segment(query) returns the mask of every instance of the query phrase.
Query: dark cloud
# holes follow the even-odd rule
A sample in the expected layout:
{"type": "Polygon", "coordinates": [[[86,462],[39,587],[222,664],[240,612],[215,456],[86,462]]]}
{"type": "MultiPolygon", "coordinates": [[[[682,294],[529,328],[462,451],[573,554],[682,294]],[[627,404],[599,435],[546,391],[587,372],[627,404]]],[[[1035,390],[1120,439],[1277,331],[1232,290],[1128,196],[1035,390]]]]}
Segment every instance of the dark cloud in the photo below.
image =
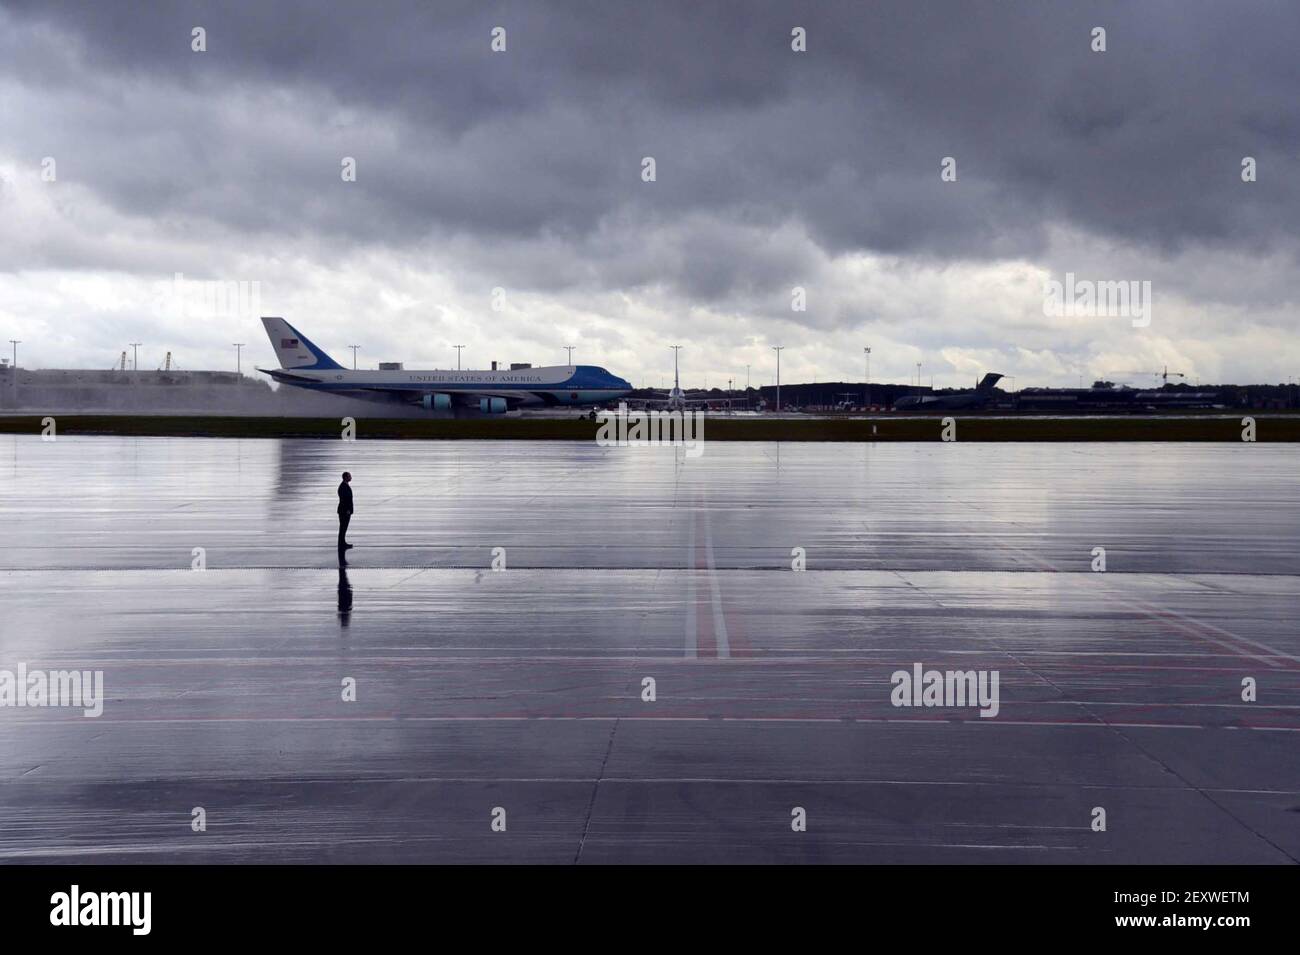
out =
{"type": "MultiPolygon", "coordinates": [[[[679,306],[788,319],[788,290],[846,255],[901,257],[935,268],[962,262],[1072,262],[1051,236],[1086,236],[1090,261],[1116,275],[1220,253],[1268,256],[1281,272],[1260,277],[1272,303],[1286,297],[1279,275],[1294,261],[1300,161],[1299,7],[1291,3],[1170,0],[1084,4],[1009,0],[857,2],[472,2],[103,4],[19,1],[0,4],[0,101],[13,106],[0,129],[0,158],[32,169],[45,154],[59,158],[61,183],[82,190],[76,214],[118,223],[125,234],[107,242],[95,229],[6,242],[6,269],[83,267],[168,272],[174,263],[157,254],[230,256],[277,242],[319,263],[376,252],[439,257],[461,277],[544,293],[641,291],[679,306]],[[1242,184],[1239,163],[1248,154],[1259,161],[1259,183],[1242,184]],[[492,54],[488,35],[495,25],[508,29],[508,53],[492,54]],[[341,157],[357,158],[359,182],[340,182],[341,157]],[[808,53],[789,50],[794,25],[808,29],[808,53]],[[958,183],[939,181],[944,156],[958,160],[958,183]],[[207,29],[208,53],[189,50],[193,26],[207,29]],[[1094,26],[1107,28],[1107,53],[1088,49],[1094,26]],[[640,181],[640,160],[657,159],[658,182],[640,181]]],[[[841,299],[833,309],[795,319],[819,327],[871,321],[876,307],[841,299]]],[[[1244,305],[1251,289],[1210,293],[1244,305]]]]}
{"type": "Polygon", "coordinates": [[[954,3],[411,4],[204,4],[10,4],[10,30],[76,43],[77,60],[41,77],[83,91],[75,128],[61,130],[66,146],[91,135],[116,161],[81,173],[108,200],[133,213],[208,217],[246,230],[322,229],[372,243],[461,230],[490,234],[584,234],[617,209],[648,217],[711,209],[726,217],[799,218],[827,249],[917,250],[938,256],[1029,254],[1040,246],[1042,220],[1063,218],[1087,229],[1169,246],[1185,242],[1268,241],[1293,232],[1297,177],[1284,174],[1300,146],[1294,50],[1299,12],[1288,5],[1181,2],[1133,4],[954,3]],[[335,189],[341,151],[361,164],[359,189],[335,189]],[[1246,154],[1258,156],[1265,175],[1244,191],[1237,165],[1246,154]],[[642,154],[657,157],[661,181],[649,189],[636,179],[642,154]],[[956,156],[960,182],[946,187],[938,181],[939,159],[956,156]],[[795,56],[788,47],[793,24],[809,30],[809,53],[795,56]],[[498,24],[510,31],[507,54],[489,52],[489,30],[498,24]],[[207,28],[209,53],[190,53],[189,29],[207,28]],[[1089,29],[1107,27],[1109,52],[1089,51],[1089,29]],[[275,133],[276,111],[300,117],[302,126],[275,133]],[[124,122],[141,134],[109,142],[124,122]],[[128,163],[131,148],[152,150],[128,163]]]}

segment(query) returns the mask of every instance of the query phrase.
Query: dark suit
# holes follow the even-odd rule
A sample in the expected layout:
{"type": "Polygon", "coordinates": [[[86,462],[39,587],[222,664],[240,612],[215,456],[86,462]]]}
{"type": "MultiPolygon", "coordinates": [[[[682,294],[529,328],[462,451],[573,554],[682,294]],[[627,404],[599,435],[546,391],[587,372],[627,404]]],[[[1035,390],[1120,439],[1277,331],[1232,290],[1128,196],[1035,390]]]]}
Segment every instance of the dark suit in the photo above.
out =
{"type": "Polygon", "coordinates": [[[341,482],[338,489],[339,503],[338,508],[339,524],[338,545],[339,549],[343,549],[346,542],[345,536],[353,511],[353,495],[350,486],[347,482],[341,482]]]}

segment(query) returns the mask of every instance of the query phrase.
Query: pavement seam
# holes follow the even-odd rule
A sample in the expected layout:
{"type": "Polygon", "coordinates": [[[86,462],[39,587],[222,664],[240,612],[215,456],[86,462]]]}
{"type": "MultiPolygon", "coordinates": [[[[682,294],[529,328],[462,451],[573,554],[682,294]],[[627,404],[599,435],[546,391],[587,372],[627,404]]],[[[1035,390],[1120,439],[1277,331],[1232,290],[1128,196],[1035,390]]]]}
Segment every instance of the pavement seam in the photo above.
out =
{"type": "Polygon", "coordinates": [[[607,745],[607,749],[596,778],[584,821],[583,829],[575,856],[573,861],[575,865],[579,863],[596,801],[600,783],[603,778],[605,769],[612,751],[615,735],[620,721],[615,718],[607,745]]]}

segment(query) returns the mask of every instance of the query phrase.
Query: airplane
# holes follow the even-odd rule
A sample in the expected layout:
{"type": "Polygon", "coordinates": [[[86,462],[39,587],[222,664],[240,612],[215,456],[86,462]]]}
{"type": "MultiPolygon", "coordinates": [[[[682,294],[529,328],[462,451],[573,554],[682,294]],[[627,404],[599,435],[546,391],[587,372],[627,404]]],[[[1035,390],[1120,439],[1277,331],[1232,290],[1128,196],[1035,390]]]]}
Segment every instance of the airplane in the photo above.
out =
{"type": "Polygon", "coordinates": [[[281,383],[310,390],[380,401],[387,400],[419,405],[429,411],[468,411],[486,414],[503,414],[520,408],[593,405],[604,403],[630,393],[633,385],[600,367],[579,365],[493,370],[363,370],[347,370],[281,317],[262,317],[262,321],[279,360],[280,369],[256,369],[281,383]]]}
{"type": "Polygon", "coordinates": [[[674,351],[674,386],[669,392],[657,392],[658,397],[647,399],[645,404],[664,404],[669,411],[683,411],[690,405],[705,405],[710,400],[706,397],[691,397],[680,386],[678,366],[678,352],[681,346],[671,346],[674,351]]]}
{"type": "Polygon", "coordinates": [[[894,410],[957,410],[983,407],[993,398],[996,384],[1004,376],[997,373],[987,373],[978,383],[975,390],[946,395],[913,395],[900,398],[893,403],[894,410]]]}

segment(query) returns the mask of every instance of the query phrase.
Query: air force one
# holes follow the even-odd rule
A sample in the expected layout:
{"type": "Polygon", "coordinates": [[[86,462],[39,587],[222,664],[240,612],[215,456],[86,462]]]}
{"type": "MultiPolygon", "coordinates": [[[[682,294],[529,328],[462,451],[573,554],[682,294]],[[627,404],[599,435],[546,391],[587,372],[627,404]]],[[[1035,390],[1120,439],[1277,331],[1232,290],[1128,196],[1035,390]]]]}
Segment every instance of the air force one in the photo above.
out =
{"type": "Polygon", "coordinates": [[[345,369],[281,317],[261,318],[279,360],[280,369],[256,369],[281,383],[310,390],[376,400],[398,401],[421,406],[430,411],[466,411],[500,415],[520,408],[593,405],[609,402],[632,391],[631,384],[600,367],[580,365],[518,368],[507,370],[406,370],[399,367],[377,371],[345,369]]]}

